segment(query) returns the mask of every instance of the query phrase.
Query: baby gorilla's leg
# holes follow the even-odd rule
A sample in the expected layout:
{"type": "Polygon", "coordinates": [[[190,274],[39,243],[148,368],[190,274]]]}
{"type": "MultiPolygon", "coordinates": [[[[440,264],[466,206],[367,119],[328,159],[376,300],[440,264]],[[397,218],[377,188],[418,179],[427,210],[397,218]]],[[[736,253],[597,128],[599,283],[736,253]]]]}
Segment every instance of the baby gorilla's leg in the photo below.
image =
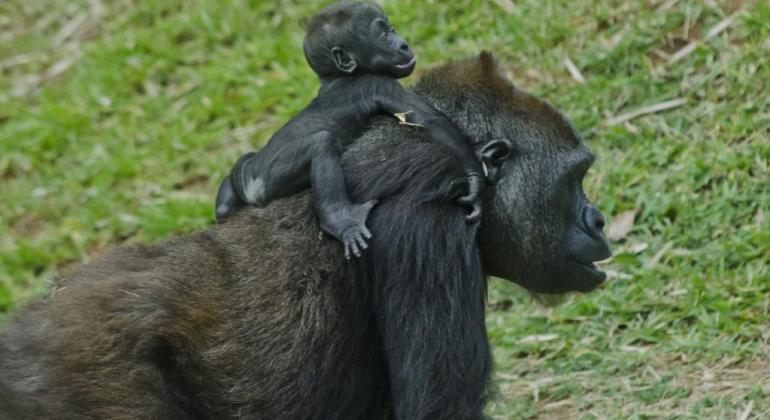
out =
{"type": "Polygon", "coordinates": [[[230,176],[227,176],[222,182],[218,191],[215,210],[217,223],[220,223],[237,212],[240,209],[247,205],[242,202],[236,194],[233,187],[230,176]]]}

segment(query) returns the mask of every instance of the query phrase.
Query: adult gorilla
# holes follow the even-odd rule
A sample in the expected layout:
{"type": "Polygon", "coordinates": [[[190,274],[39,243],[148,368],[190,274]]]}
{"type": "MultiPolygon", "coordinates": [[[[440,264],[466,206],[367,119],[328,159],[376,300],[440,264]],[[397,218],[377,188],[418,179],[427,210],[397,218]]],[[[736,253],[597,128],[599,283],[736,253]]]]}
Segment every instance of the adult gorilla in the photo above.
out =
{"type": "Polygon", "coordinates": [[[364,260],[345,263],[338,242],[320,238],[308,193],[282,200],[267,208],[247,210],[224,225],[159,245],[122,248],[56,283],[51,296],[22,310],[0,338],[0,418],[115,419],[249,418],[264,419],[458,419],[481,418],[492,364],[484,324],[485,276],[500,275],[541,293],[594,289],[605,277],[591,263],[608,255],[600,214],[584,197],[580,181],[594,158],[569,123],[553,107],[514,88],[496,69],[492,57],[483,53],[479,58],[448,64],[427,74],[415,89],[450,116],[471,138],[491,177],[501,181],[489,190],[480,233],[465,223],[464,210],[451,202],[465,176],[458,160],[441,146],[426,140],[421,130],[382,120],[344,155],[343,163],[351,195],[357,202],[380,199],[370,219],[374,238],[364,260]]]}

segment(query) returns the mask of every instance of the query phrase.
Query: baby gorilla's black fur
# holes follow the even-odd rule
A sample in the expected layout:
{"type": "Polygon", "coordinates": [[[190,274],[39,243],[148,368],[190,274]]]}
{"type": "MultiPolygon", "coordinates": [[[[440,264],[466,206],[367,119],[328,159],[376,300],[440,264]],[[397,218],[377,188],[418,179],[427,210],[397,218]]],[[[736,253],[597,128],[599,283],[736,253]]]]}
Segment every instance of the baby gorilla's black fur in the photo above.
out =
{"type": "Polygon", "coordinates": [[[425,127],[432,140],[450,148],[461,161],[466,172],[468,193],[456,198],[456,203],[473,207],[467,219],[473,222],[480,220],[480,167],[467,140],[448,118],[413,93],[403,88],[396,79],[407,76],[413,71],[416,61],[405,40],[394,31],[386,16],[377,5],[365,3],[337,3],[321,11],[309,21],[304,50],[309,64],[322,80],[318,95],[309,105],[277,132],[259,152],[251,152],[241,157],[220,187],[217,199],[217,219],[222,220],[246,205],[263,206],[277,198],[285,197],[311,186],[322,230],[344,243],[346,258],[352,253],[359,257],[371,235],[366,226],[367,216],[379,197],[363,203],[353,203],[348,195],[340,164],[341,153],[369,124],[372,116],[386,113],[393,114],[406,112],[410,122],[425,127]]]}

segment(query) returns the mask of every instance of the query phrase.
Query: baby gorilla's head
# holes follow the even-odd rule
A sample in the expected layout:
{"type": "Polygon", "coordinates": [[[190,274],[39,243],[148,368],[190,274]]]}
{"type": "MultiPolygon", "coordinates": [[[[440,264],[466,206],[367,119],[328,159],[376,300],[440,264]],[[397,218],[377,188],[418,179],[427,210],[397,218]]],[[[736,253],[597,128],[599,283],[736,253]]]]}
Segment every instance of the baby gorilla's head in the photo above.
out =
{"type": "Polygon", "coordinates": [[[319,77],[329,77],[356,74],[380,74],[400,78],[408,76],[415,68],[416,60],[405,39],[396,33],[382,10],[376,4],[342,2],[326,7],[308,20],[307,31],[303,46],[306,59],[311,67],[319,77]]]}

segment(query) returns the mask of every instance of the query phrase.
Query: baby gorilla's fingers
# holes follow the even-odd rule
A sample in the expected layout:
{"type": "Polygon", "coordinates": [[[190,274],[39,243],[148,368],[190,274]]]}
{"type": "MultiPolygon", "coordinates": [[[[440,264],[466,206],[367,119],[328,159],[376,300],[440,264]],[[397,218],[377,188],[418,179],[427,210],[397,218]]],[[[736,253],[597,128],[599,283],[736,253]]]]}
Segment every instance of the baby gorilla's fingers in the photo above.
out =
{"type": "Polygon", "coordinates": [[[481,205],[478,201],[472,206],[472,210],[465,218],[467,223],[472,224],[478,223],[480,221],[482,212],[481,209],[481,205]]]}
{"type": "Polygon", "coordinates": [[[377,200],[373,200],[366,203],[347,206],[330,218],[333,222],[326,227],[329,231],[334,232],[333,236],[343,243],[345,252],[346,259],[350,259],[352,255],[359,257],[362,255],[362,250],[368,249],[367,239],[371,238],[372,234],[366,227],[366,223],[367,217],[371,209],[377,204],[377,200]]]}
{"type": "Polygon", "coordinates": [[[462,196],[458,197],[455,201],[456,203],[461,205],[470,206],[474,204],[478,199],[478,194],[474,195],[470,193],[469,194],[462,196]]]}
{"type": "Polygon", "coordinates": [[[349,245],[350,249],[351,249],[353,254],[357,257],[359,257],[361,256],[361,252],[355,240],[350,240],[349,245]]]}
{"type": "Polygon", "coordinates": [[[365,225],[362,225],[361,227],[361,231],[363,238],[367,239],[371,239],[372,237],[372,235],[368,229],[365,225]]]}
{"type": "Polygon", "coordinates": [[[467,189],[467,194],[455,198],[454,202],[459,205],[470,207],[470,212],[465,217],[467,222],[471,224],[478,223],[481,217],[481,206],[482,178],[477,172],[470,170],[466,172],[467,178],[463,180],[467,189]]]}
{"type": "Polygon", "coordinates": [[[368,245],[365,239],[364,240],[363,231],[361,235],[357,235],[355,239],[357,241],[356,242],[361,249],[364,250],[368,248],[368,245]]]}
{"type": "Polygon", "coordinates": [[[467,194],[456,199],[456,203],[463,205],[475,205],[479,199],[481,193],[482,179],[481,175],[477,173],[472,171],[467,171],[467,194]]]}

